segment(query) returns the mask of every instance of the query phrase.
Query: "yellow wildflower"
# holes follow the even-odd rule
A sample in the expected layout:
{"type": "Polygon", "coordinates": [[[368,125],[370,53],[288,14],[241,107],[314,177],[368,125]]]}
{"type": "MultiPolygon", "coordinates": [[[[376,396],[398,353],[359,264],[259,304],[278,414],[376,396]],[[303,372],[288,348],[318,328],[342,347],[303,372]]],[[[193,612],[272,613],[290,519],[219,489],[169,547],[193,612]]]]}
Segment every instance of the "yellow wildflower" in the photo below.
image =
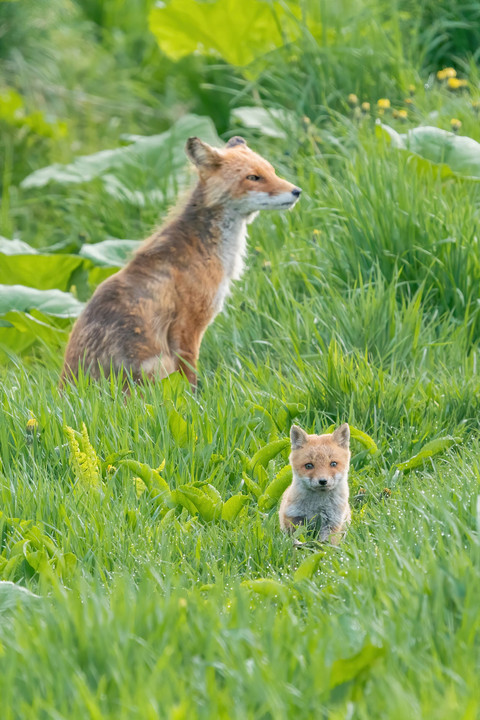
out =
{"type": "Polygon", "coordinates": [[[457,74],[455,69],[451,67],[449,67],[437,72],[437,78],[440,80],[450,79],[455,78],[457,74]]]}
{"type": "Polygon", "coordinates": [[[38,430],[39,428],[39,424],[36,418],[32,417],[27,421],[26,428],[26,432],[31,434],[35,434],[38,430]]]}
{"type": "Polygon", "coordinates": [[[467,85],[467,81],[464,79],[460,79],[453,77],[452,77],[448,79],[447,83],[447,87],[451,90],[456,90],[460,88],[468,86],[467,85]]]}
{"type": "Polygon", "coordinates": [[[349,94],[347,99],[348,103],[352,106],[354,106],[358,105],[358,98],[354,93],[350,93],[352,94],[349,94]]]}
{"type": "Polygon", "coordinates": [[[413,96],[415,93],[415,89],[416,91],[415,85],[411,84],[408,87],[409,94],[413,96]]]}
{"type": "Polygon", "coordinates": [[[450,121],[450,124],[453,131],[456,132],[459,130],[462,124],[460,120],[456,118],[452,118],[450,121]]]}
{"type": "Polygon", "coordinates": [[[413,101],[412,98],[405,98],[404,103],[405,101],[405,104],[409,105],[413,105],[413,101]]]}
{"type": "Polygon", "coordinates": [[[377,104],[378,108],[382,110],[386,110],[390,108],[391,104],[390,105],[390,100],[386,98],[380,98],[377,102],[377,104]]]}
{"type": "Polygon", "coordinates": [[[404,121],[407,119],[408,115],[407,110],[403,109],[402,109],[398,111],[398,118],[403,121],[404,121]]]}
{"type": "Polygon", "coordinates": [[[364,102],[361,104],[361,108],[362,112],[367,113],[370,111],[370,103],[368,102],[364,102]]]}

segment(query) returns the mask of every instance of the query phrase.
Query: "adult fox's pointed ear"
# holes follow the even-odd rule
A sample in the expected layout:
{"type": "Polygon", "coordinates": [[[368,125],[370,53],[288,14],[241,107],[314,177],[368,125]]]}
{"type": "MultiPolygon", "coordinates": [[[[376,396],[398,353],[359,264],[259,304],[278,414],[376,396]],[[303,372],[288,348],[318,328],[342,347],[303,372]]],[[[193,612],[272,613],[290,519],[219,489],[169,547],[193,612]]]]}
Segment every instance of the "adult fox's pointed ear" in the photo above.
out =
{"type": "Polygon", "coordinates": [[[202,141],[197,137],[190,137],[187,141],[185,149],[187,156],[197,168],[212,168],[220,164],[222,158],[220,152],[206,143],[202,141]]]}
{"type": "Polygon", "coordinates": [[[348,423],[344,423],[335,430],[332,434],[332,438],[336,444],[343,448],[348,449],[349,447],[350,435],[350,431],[348,423]]]}
{"type": "Polygon", "coordinates": [[[308,434],[302,429],[296,425],[292,425],[290,432],[291,446],[293,450],[301,448],[308,440],[308,434]]]}
{"type": "Polygon", "coordinates": [[[239,136],[234,136],[227,142],[225,147],[228,148],[232,148],[239,145],[244,145],[248,144],[246,143],[245,139],[239,136]]]}

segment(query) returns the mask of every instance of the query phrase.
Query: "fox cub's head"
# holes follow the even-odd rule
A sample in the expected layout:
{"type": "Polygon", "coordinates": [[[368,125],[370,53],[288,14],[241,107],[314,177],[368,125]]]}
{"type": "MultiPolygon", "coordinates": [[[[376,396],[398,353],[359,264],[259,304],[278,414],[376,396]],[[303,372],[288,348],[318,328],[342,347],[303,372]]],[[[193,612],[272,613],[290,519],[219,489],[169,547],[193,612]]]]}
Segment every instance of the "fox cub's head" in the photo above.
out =
{"type": "Polygon", "coordinates": [[[227,205],[242,215],[247,216],[265,209],[287,209],[293,207],[301,193],[300,188],[276,176],[275,171],[271,164],[250,149],[243,138],[235,137],[228,141],[224,149],[216,149],[203,142],[199,138],[193,137],[187,141],[186,148],[187,156],[197,168],[204,191],[204,198],[207,206],[227,205]]]}
{"type": "Polygon", "coordinates": [[[290,434],[292,451],[290,455],[290,461],[294,475],[299,481],[312,490],[325,491],[333,490],[341,483],[347,481],[350,457],[349,445],[350,433],[348,424],[344,423],[331,434],[315,435],[309,435],[299,427],[294,424],[291,428],[290,434]]]}

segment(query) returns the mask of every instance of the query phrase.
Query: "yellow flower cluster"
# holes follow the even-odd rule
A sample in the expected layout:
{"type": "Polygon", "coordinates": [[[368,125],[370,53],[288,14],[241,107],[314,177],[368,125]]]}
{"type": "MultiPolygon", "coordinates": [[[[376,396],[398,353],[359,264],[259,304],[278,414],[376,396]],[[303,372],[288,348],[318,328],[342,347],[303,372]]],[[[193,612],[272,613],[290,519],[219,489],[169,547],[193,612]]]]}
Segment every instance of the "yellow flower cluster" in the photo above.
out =
{"type": "Polygon", "coordinates": [[[354,117],[358,119],[362,114],[367,115],[370,111],[370,102],[363,102],[359,105],[359,99],[356,94],[352,93],[347,96],[347,101],[349,105],[353,108],[354,113],[354,117]]]}
{"type": "Polygon", "coordinates": [[[460,88],[467,87],[467,80],[452,77],[447,80],[447,87],[451,90],[456,90],[460,88]]]}
{"type": "MultiPolygon", "coordinates": [[[[371,109],[371,105],[369,102],[365,101],[359,105],[359,98],[354,94],[352,93],[347,96],[347,102],[354,110],[354,117],[359,118],[362,114],[367,115],[371,109]]],[[[376,105],[377,113],[381,116],[392,109],[390,99],[386,98],[381,98],[377,100],[376,105]]],[[[396,110],[392,110],[392,116],[403,121],[407,120],[408,114],[407,109],[396,110]]],[[[413,101],[410,97],[405,100],[405,104],[413,105],[413,101]]],[[[415,85],[410,85],[409,90],[413,96],[415,89],[415,85]]]]}
{"type": "Polygon", "coordinates": [[[451,67],[447,67],[449,68],[444,68],[444,69],[437,72],[437,79],[441,81],[446,79],[450,79],[455,78],[457,74],[455,69],[451,67]]]}
{"type": "Polygon", "coordinates": [[[446,81],[446,85],[448,89],[454,91],[468,86],[468,83],[466,79],[461,79],[457,77],[457,73],[455,69],[451,67],[449,67],[437,72],[437,79],[440,81],[446,81]]]}

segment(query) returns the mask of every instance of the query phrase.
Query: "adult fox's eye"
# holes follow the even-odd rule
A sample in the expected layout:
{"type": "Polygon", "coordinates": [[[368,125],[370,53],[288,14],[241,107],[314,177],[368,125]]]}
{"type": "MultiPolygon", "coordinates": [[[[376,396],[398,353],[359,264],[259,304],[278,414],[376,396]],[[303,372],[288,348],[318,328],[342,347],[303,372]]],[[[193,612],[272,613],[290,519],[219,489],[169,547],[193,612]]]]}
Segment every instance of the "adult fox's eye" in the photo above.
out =
{"type": "Polygon", "coordinates": [[[306,469],[312,469],[314,468],[314,464],[312,463],[306,463],[305,466],[306,469]]]}
{"type": "Polygon", "coordinates": [[[248,180],[254,181],[258,181],[262,178],[260,176],[252,174],[253,175],[249,175],[245,178],[248,180]]]}
{"type": "Polygon", "coordinates": [[[332,461],[330,464],[331,467],[335,467],[337,466],[337,462],[336,461],[332,461]]]}

